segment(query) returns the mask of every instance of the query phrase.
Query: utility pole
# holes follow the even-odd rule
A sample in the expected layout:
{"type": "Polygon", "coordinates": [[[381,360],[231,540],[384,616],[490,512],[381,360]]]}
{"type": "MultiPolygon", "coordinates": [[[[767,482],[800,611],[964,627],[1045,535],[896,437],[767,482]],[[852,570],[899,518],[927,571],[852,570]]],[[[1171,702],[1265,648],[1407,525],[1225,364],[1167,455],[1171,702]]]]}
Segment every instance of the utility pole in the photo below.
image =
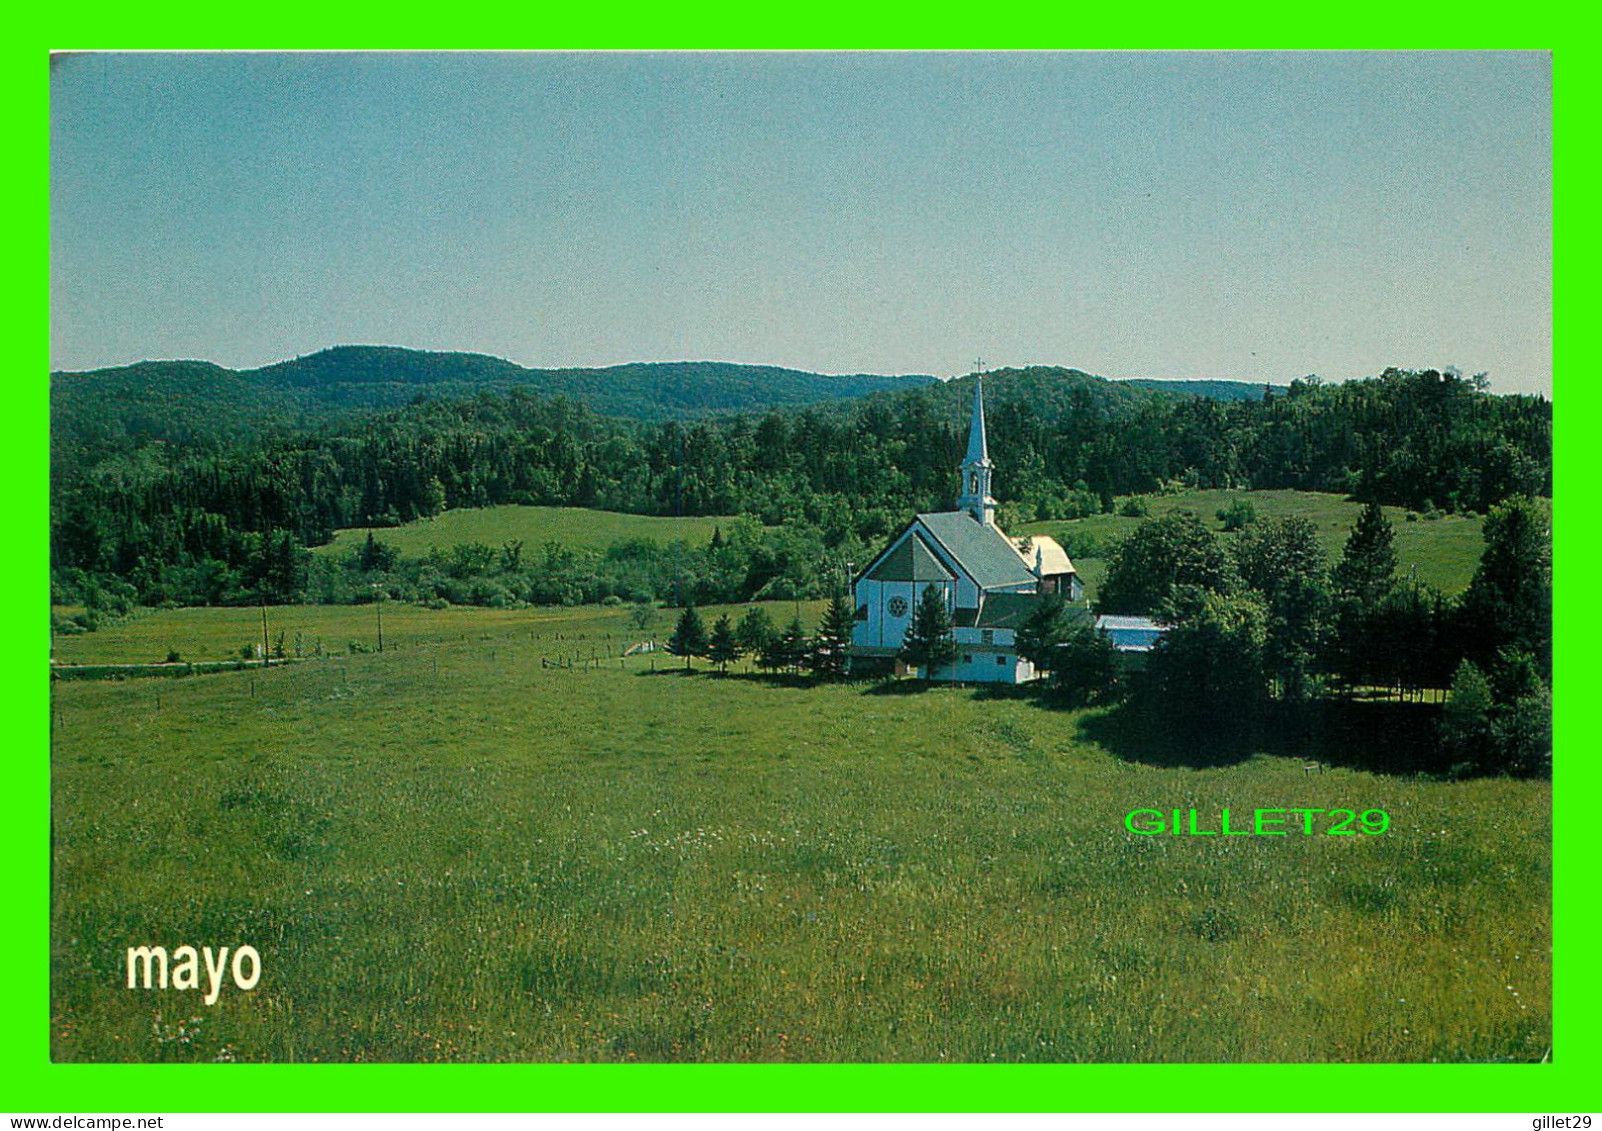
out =
{"type": "Polygon", "coordinates": [[[383,595],[380,586],[376,582],[372,584],[375,600],[375,610],[377,621],[377,643],[379,654],[384,651],[381,608],[383,595]]]}
{"type": "Polygon", "coordinates": [[[263,667],[270,667],[270,657],[267,616],[265,600],[262,601],[261,608],[262,634],[262,655],[263,667]]]}

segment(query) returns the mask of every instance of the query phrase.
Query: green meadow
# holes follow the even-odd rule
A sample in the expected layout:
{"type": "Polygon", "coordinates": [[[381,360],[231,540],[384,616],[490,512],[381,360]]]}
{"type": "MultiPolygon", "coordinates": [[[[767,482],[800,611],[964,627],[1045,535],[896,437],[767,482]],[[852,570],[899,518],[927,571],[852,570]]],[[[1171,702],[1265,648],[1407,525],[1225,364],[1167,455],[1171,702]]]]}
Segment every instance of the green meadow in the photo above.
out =
{"type": "MultiPolygon", "coordinates": [[[[533,550],[552,540],[571,548],[602,549],[623,541],[642,538],[668,544],[680,540],[696,544],[709,542],[716,528],[735,521],[734,517],[655,517],[578,508],[504,505],[483,508],[447,511],[435,517],[388,528],[371,528],[373,535],[411,558],[426,556],[431,549],[447,550],[456,544],[477,543],[494,546],[521,540],[533,550]]],[[[356,549],[364,542],[370,528],[338,530],[332,542],[313,551],[320,554],[337,554],[356,549]]]]}
{"type": "MultiPolygon", "coordinates": [[[[1331,566],[1337,562],[1363,505],[1333,494],[1287,490],[1251,491],[1210,490],[1143,496],[1152,517],[1183,509],[1193,510],[1218,530],[1217,512],[1239,499],[1250,503],[1258,518],[1304,518],[1313,523],[1331,566]]],[[[1383,508],[1393,525],[1400,574],[1412,575],[1450,595],[1463,591],[1469,584],[1481,553],[1483,515],[1443,515],[1428,519],[1395,507],[1383,508]]],[[[1030,523],[1014,533],[1046,534],[1066,541],[1089,537],[1100,546],[1096,556],[1074,555],[1074,563],[1092,592],[1106,570],[1106,552],[1140,523],[1143,519],[1115,514],[1068,521],[1058,520],[1030,523]]]]}
{"type": "MultiPolygon", "coordinates": [[[[616,653],[639,636],[623,609],[430,610],[384,605],[385,653],[347,651],[375,641],[375,607],[268,609],[271,632],[323,643],[323,656],[272,668],[175,679],[53,683],[52,1057],[64,1061],[1539,1061],[1551,1051],[1550,785],[1498,779],[1448,783],[1335,768],[1310,773],[1303,757],[1259,755],[1206,770],[1169,766],[1093,742],[1097,713],[1048,710],[1026,696],[891,683],[813,686],[616,653]],[[1392,826],[1383,836],[1138,837],[1123,827],[1131,808],[1197,809],[1208,816],[1263,807],[1386,809],[1392,826]],[[264,972],[251,993],[227,986],[208,1008],[197,991],[126,989],[128,946],[255,946],[264,972]]],[[[57,644],[57,657],[81,662],[219,656],[261,637],[259,610],[154,611],[57,644]]],[[[673,613],[663,609],[650,635],[666,637],[673,613]]]]}

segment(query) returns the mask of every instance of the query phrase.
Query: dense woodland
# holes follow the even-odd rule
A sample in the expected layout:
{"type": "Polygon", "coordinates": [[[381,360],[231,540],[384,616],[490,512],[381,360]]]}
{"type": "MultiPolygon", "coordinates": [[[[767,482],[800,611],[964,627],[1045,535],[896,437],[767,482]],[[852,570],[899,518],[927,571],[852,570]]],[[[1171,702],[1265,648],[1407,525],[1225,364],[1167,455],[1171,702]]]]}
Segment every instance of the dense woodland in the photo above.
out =
{"type": "MultiPolygon", "coordinates": [[[[719,547],[626,547],[600,558],[551,548],[495,547],[497,569],[456,562],[415,563],[395,579],[397,596],[482,603],[660,599],[731,600],[825,594],[847,562],[858,561],[914,511],[949,508],[964,444],[970,379],[823,406],[699,420],[650,422],[604,417],[569,400],[520,391],[426,400],[368,417],[258,431],[237,442],[148,442],[106,451],[58,446],[53,470],[52,573],[57,600],[94,606],[133,602],[195,604],[360,599],[371,583],[354,584],[304,553],[342,527],[398,524],[450,508],[509,503],[579,506],[653,515],[737,514],[750,518],[719,547]],[[469,575],[484,582],[478,588],[428,583],[432,577],[460,583],[469,575]]],[[[1114,496],[1175,486],[1319,489],[1421,510],[1484,511],[1512,496],[1551,494],[1551,404],[1542,398],[1488,395],[1479,381],[1452,373],[1388,371],[1378,378],[1338,385],[1299,381],[1282,394],[1235,401],[1166,395],[1064,369],[997,372],[985,377],[991,449],[1006,503],[1000,521],[1077,517],[1111,507],[1114,496]]]]}

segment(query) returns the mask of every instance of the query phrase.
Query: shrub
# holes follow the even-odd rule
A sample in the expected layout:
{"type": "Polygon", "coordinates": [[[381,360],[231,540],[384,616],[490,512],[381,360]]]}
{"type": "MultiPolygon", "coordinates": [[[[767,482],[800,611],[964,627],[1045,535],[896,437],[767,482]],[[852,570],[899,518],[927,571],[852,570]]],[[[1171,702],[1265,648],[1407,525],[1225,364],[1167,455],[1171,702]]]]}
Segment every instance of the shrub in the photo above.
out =
{"type": "Polygon", "coordinates": [[[1255,508],[1249,500],[1235,499],[1227,507],[1217,510],[1216,515],[1225,531],[1239,531],[1256,520],[1255,508]]]}

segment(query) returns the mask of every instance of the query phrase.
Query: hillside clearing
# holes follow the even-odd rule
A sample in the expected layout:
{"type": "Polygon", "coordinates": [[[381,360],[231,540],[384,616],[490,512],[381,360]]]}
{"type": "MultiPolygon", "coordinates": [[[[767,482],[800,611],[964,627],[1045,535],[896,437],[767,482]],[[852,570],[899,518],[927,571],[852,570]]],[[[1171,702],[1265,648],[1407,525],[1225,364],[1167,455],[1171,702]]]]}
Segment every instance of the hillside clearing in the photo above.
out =
{"type": "Polygon", "coordinates": [[[314,549],[315,554],[339,554],[359,548],[369,533],[409,557],[425,556],[431,549],[447,550],[457,544],[478,543],[495,547],[521,540],[531,552],[554,540],[565,547],[603,550],[616,543],[634,539],[646,539],[665,544],[680,540],[700,545],[710,541],[717,527],[726,528],[737,519],[731,516],[664,517],[627,514],[580,508],[505,505],[484,508],[454,510],[396,527],[358,528],[337,531],[331,543],[314,549]]]}

